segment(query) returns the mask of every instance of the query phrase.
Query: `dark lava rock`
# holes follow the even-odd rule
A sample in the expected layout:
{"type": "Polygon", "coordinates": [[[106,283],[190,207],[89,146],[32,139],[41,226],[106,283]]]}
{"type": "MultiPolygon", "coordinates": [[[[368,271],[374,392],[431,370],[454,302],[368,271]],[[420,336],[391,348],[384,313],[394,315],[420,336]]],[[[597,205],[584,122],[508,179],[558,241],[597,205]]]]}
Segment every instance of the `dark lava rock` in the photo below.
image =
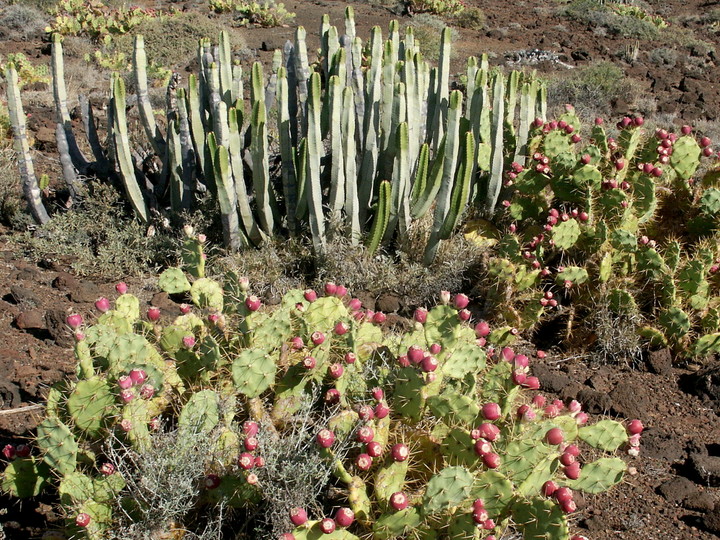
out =
{"type": "Polygon", "coordinates": [[[400,316],[395,313],[388,313],[386,319],[385,323],[386,327],[390,328],[394,331],[406,333],[412,331],[414,327],[413,321],[405,317],[400,316]]]}
{"type": "Polygon", "coordinates": [[[45,327],[58,346],[63,347],[72,347],[74,344],[74,339],[66,322],[67,314],[62,310],[48,310],[45,314],[45,327]]]}
{"type": "Polygon", "coordinates": [[[44,312],[39,309],[31,309],[21,312],[15,319],[15,324],[18,328],[23,330],[34,329],[45,329],[45,321],[44,312]]]}
{"type": "Polygon", "coordinates": [[[96,284],[89,281],[83,281],[78,282],[77,287],[73,288],[69,290],[69,297],[71,301],[78,303],[94,303],[101,295],[100,291],[96,284]]]}
{"type": "Polygon", "coordinates": [[[649,401],[647,395],[646,387],[639,382],[636,377],[631,376],[619,382],[610,394],[612,402],[612,411],[616,414],[629,418],[647,418],[649,401]]]}
{"type": "Polygon", "coordinates": [[[583,388],[577,395],[577,400],[582,404],[585,411],[596,414],[605,414],[612,408],[612,401],[608,395],[588,388],[583,388]]]}
{"type": "Polygon", "coordinates": [[[711,494],[705,491],[698,491],[689,495],[683,502],[682,506],[687,509],[699,512],[711,512],[715,507],[715,502],[711,494]]]}
{"type": "Polygon", "coordinates": [[[79,283],[77,279],[72,275],[68,273],[64,272],[59,272],[56,278],[52,282],[52,286],[57,289],[61,291],[69,291],[77,288],[79,283]]]}
{"type": "Polygon", "coordinates": [[[563,373],[552,369],[545,364],[537,362],[532,365],[532,372],[540,380],[541,388],[545,391],[556,393],[560,393],[571,381],[570,377],[563,373]]]}
{"type": "Polygon", "coordinates": [[[720,535],[720,505],[719,505],[711,511],[706,514],[703,523],[704,526],[708,531],[717,535],[720,535]]]}
{"type": "Polygon", "coordinates": [[[21,399],[18,387],[15,383],[0,378],[0,409],[9,409],[17,407],[21,404],[21,399]]]}
{"type": "Polygon", "coordinates": [[[720,403],[720,362],[713,362],[689,377],[689,379],[684,387],[688,390],[697,395],[720,403]]]}
{"type": "Polygon", "coordinates": [[[672,463],[681,462],[686,458],[686,454],[685,445],[668,433],[656,428],[648,428],[643,432],[641,442],[641,455],[650,458],[672,463]]]}
{"type": "Polygon", "coordinates": [[[394,313],[398,312],[401,308],[401,301],[399,296],[395,294],[391,293],[383,293],[377,300],[376,305],[376,309],[385,313],[394,313]]]}
{"type": "Polygon", "coordinates": [[[661,495],[667,500],[671,502],[679,502],[696,493],[699,491],[698,486],[688,479],[680,476],[676,476],[664,482],[658,486],[657,491],[661,495]]]}
{"type": "Polygon", "coordinates": [[[668,375],[672,374],[672,356],[670,351],[667,347],[656,351],[649,351],[647,355],[646,362],[648,369],[653,373],[661,375],[668,375]]]}
{"type": "Polygon", "coordinates": [[[19,269],[16,279],[23,281],[40,281],[40,272],[37,268],[33,267],[24,267],[19,269]]]}
{"type": "Polygon", "coordinates": [[[19,305],[31,307],[37,307],[40,303],[40,301],[33,291],[29,289],[16,284],[12,286],[10,290],[12,298],[19,305]]]}
{"type": "Polygon", "coordinates": [[[361,301],[363,309],[376,310],[376,303],[375,298],[370,292],[366,291],[361,291],[356,293],[356,297],[361,301]]]}
{"type": "Polygon", "coordinates": [[[702,481],[704,484],[712,486],[720,486],[720,456],[714,456],[706,455],[699,453],[695,453],[690,456],[689,461],[693,471],[702,481]]]}

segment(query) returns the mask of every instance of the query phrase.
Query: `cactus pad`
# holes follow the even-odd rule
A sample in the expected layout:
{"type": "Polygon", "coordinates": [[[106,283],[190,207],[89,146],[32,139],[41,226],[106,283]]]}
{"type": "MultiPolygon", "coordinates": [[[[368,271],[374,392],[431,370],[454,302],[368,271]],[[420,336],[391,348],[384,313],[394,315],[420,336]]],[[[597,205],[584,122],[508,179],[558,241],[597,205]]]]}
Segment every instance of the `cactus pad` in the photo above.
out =
{"type": "Polygon", "coordinates": [[[552,501],[539,498],[535,498],[530,500],[520,499],[512,506],[512,517],[523,534],[523,538],[541,538],[547,540],[567,540],[569,534],[567,521],[560,507],[552,501]]]}
{"type": "Polygon", "coordinates": [[[426,515],[431,515],[441,513],[448,513],[453,508],[461,504],[469,495],[474,481],[474,477],[467,469],[457,466],[445,468],[431,478],[427,485],[423,500],[423,510],[426,515]]]}
{"type": "Polygon", "coordinates": [[[251,349],[247,349],[238,356],[233,363],[232,370],[233,380],[238,391],[250,398],[256,397],[269,388],[274,381],[276,372],[276,365],[274,359],[263,350],[251,349]]]}
{"type": "Polygon", "coordinates": [[[18,458],[8,464],[2,475],[2,483],[0,483],[0,489],[4,492],[16,497],[21,498],[33,497],[39,495],[48,484],[52,474],[48,464],[34,457],[27,458],[18,458]]]}
{"type": "Polygon", "coordinates": [[[221,312],[223,309],[223,291],[220,285],[216,282],[208,278],[199,278],[192,285],[190,292],[193,302],[199,307],[208,309],[212,311],[221,312]]]}
{"type": "Polygon", "coordinates": [[[388,540],[394,538],[403,537],[409,532],[416,529],[421,523],[422,519],[416,508],[407,508],[398,512],[383,514],[374,522],[373,529],[374,538],[381,540],[388,540]]]}
{"type": "Polygon", "coordinates": [[[577,242],[580,237],[581,231],[578,221],[572,218],[567,221],[558,223],[553,229],[552,236],[555,246],[561,249],[567,250],[573,247],[577,242]]]}
{"type": "Polygon", "coordinates": [[[77,428],[83,433],[90,437],[96,437],[104,426],[105,420],[111,415],[114,408],[115,400],[106,381],[97,377],[85,380],[79,381],[67,400],[67,410],[77,428]]]}
{"type": "Polygon", "coordinates": [[[191,290],[191,286],[184,273],[180,268],[168,268],[159,276],[158,285],[163,291],[169,294],[177,294],[186,292],[191,290]]]}
{"type": "Polygon", "coordinates": [[[192,395],[180,412],[178,422],[179,434],[180,438],[190,438],[190,440],[199,434],[206,434],[216,427],[220,420],[219,413],[219,399],[217,394],[211,390],[202,390],[192,395]]]}
{"type": "Polygon", "coordinates": [[[692,177],[700,163],[701,150],[698,144],[692,136],[683,136],[676,140],[673,146],[673,152],[670,157],[670,164],[680,179],[687,180],[692,177]]]}
{"type": "Polygon", "coordinates": [[[621,481],[627,466],[623,460],[614,456],[613,458],[601,458],[591,463],[585,464],[581,470],[580,477],[576,480],[571,480],[566,484],[573,489],[583,491],[589,493],[600,493],[608,490],[608,489],[621,481]]]}

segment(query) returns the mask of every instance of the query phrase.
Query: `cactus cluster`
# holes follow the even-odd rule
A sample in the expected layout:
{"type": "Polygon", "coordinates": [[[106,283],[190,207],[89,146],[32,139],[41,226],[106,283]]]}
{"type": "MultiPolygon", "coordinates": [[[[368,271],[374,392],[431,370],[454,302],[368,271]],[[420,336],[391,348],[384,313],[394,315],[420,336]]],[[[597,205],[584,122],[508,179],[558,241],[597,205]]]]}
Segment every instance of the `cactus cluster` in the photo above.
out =
{"type": "MultiPolygon", "coordinates": [[[[136,215],[144,223],[155,213],[176,215],[194,206],[199,192],[210,192],[218,201],[226,248],[256,246],[277,235],[309,234],[317,254],[325,251],[327,223],[336,222],[355,244],[365,240],[371,252],[406,235],[411,224],[427,215],[432,223],[425,254],[427,264],[433,261],[440,242],[453,234],[468,208],[492,212],[498,202],[506,157],[525,158],[532,119],[545,115],[545,89],[533,75],[490,70],[486,57],[468,59],[466,91],[450,90],[450,28],[443,30],[439,67],[431,67],[423,58],[410,26],[402,37],[396,21],[391,22],[386,40],[377,26],[366,43],[356,36],[352,8],[347,8],[344,35],[324,15],[321,25],[321,45],[316,63],[310,63],[303,27],[296,28],[295,39],[276,52],[269,77],[260,63],[253,64],[248,81],[231,53],[228,34],[221,33],[218,47],[203,39],[198,46],[199,73],[191,75],[184,89],[176,73],[167,87],[166,130],[157,123],[148,97],[147,62],[142,35],[135,38],[133,68],[137,92],[137,110],[147,140],[138,147],[130,140],[125,86],[122,77],[113,76],[107,126],[109,146],[100,145],[90,107],[81,98],[81,108],[94,162],[83,156],[74,139],[67,109],[60,34],[53,35],[53,75],[58,123],[58,142],[64,176],[74,197],[83,190],[80,178],[91,173],[121,183],[136,215]],[[278,160],[270,153],[271,134],[280,143],[278,160]],[[280,160],[280,173],[272,164],[280,160]],[[278,133],[268,133],[274,123],[278,133]]],[[[46,221],[41,199],[31,197],[37,220],[46,221]]],[[[16,116],[23,116],[20,100],[9,100],[16,116]]],[[[23,176],[28,187],[36,184],[29,173],[23,176]]]]}
{"type": "Polygon", "coordinates": [[[571,106],[556,122],[535,121],[529,148],[532,161],[524,166],[516,162],[505,177],[505,212],[493,224],[476,224],[469,232],[480,241],[492,243],[494,252],[488,267],[489,299],[508,326],[523,330],[532,327],[556,310],[591,310],[605,302],[615,315],[642,314],[645,321],[634,329],[653,346],[671,346],[678,354],[703,357],[720,351],[720,248],[720,191],[718,181],[718,162],[708,137],[695,137],[690,126],[683,126],[679,134],[660,129],[654,134],[646,134],[642,117],[625,117],[616,125],[617,138],[609,137],[600,118],[586,132],[571,106]],[[709,162],[698,174],[702,160],[709,162]]]}
{"type": "Polygon", "coordinates": [[[292,290],[271,310],[250,292],[248,280],[229,275],[223,285],[203,275],[201,242],[194,237],[187,239],[188,260],[185,271],[172,267],[161,274],[158,284],[177,301],[180,315],[172,318],[151,307],[143,314],[138,301],[121,282],[115,302],[99,299],[97,320],[87,325],[78,314],[67,318],[76,338],[77,380],[60,383],[50,391],[45,419],[40,423],[33,448],[6,449],[9,462],[2,476],[2,489],[17,497],[33,496],[54,485],[67,519],[67,531],[79,537],[102,538],[124,517],[141,514],[143,501],[134,499],[127,465],[111,458],[126,455],[111,449],[128,448],[141,456],[150,451],[163,430],[175,429],[177,455],[203,437],[211,444],[197,464],[197,506],[252,509],[276,499],[288,485],[273,484],[278,448],[301,448],[328,473],[316,500],[301,500],[286,508],[273,525],[273,534],[297,539],[318,538],[403,537],[498,538],[513,528],[525,537],[570,538],[567,514],[574,512],[573,491],[601,493],[621,481],[627,465],[613,453],[628,445],[636,454],[642,425],[603,420],[591,426],[579,403],[546,402],[542,395],[528,395],[540,385],[529,373],[529,357],[496,345],[486,323],[470,321],[467,296],[443,294],[439,306],[416,310],[414,328],[403,335],[383,332],[384,313],[368,311],[341,286],[327,283],[324,296],[312,290],[292,290]],[[326,486],[336,486],[329,499],[326,486]]]}

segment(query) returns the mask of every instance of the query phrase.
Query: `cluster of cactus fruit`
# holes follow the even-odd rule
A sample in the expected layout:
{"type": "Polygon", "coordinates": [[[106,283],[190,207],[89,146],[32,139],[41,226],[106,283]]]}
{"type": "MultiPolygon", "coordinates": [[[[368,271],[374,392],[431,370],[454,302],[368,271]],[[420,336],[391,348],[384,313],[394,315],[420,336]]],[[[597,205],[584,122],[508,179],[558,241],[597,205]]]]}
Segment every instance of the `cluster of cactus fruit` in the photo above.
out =
{"type": "MultiPolygon", "coordinates": [[[[309,63],[304,27],[297,28],[294,41],[276,51],[269,78],[259,62],[254,64],[246,84],[241,66],[234,61],[228,34],[221,33],[218,47],[203,39],[198,47],[199,73],[191,75],[184,89],[177,73],[168,85],[165,133],[156,121],[148,94],[147,63],[142,36],[136,36],[133,61],[138,113],[146,139],[137,146],[130,140],[124,82],[118,75],[112,78],[107,127],[109,145],[102,146],[87,100],[79,99],[93,160],[86,158],[76,143],[68,112],[60,34],[53,36],[53,76],[56,104],[58,146],[65,179],[73,198],[82,197],[83,177],[95,175],[122,184],[137,217],[145,222],[157,213],[175,215],[194,206],[199,192],[210,192],[217,200],[227,248],[256,246],[277,235],[309,233],[317,253],[325,250],[327,221],[342,223],[344,232],[355,244],[364,240],[372,251],[406,235],[412,221],[427,215],[432,222],[425,259],[431,263],[441,241],[454,233],[464,212],[470,208],[494,210],[500,192],[504,154],[524,154],[531,122],[537,116],[545,117],[546,90],[533,75],[490,71],[487,59],[470,58],[466,91],[450,90],[450,28],[443,30],[439,66],[432,67],[424,60],[410,26],[402,39],[397,21],[391,22],[387,40],[376,26],[366,44],[356,35],[352,8],[347,8],[344,35],[324,15],[321,25],[321,46],[316,63],[309,63]],[[268,127],[275,118],[281,173],[273,173],[268,127]],[[249,85],[249,104],[244,90],[249,85]]],[[[26,194],[35,218],[42,223],[50,219],[38,192],[27,144],[23,145],[24,121],[19,93],[11,91],[9,101],[23,166],[21,170],[26,194]]],[[[10,84],[14,81],[12,65],[7,73],[10,84]]]]}
{"type": "Polygon", "coordinates": [[[316,500],[289,507],[271,532],[299,540],[323,537],[350,540],[371,535],[376,538],[497,538],[514,529],[527,538],[571,539],[566,515],[574,510],[572,492],[601,493],[621,481],[626,462],[612,454],[622,448],[636,453],[642,424],[602,420],[591,426],[579,403],[546,402],[542,395],[529,396],[540,384],[529,372],[529,357],[496,345],[488,324],[470,320],[467,295],[443,293],[437,306],[415,311],[413,330],[399,334],[381,329],[385,314],[366,310],[343,287],[328,282],[323,295],[311,290],[291,290],[271,309],[250,293],[247,280],[230,274],[223,285],[204,276],[202,242],[192,236],[186,240],[186,269],[170,268],[159,276],[159,286],[179,303],[176,317],[151,306],[142,316],[139,300],[121,282],[115,302],[100,298],[95,323],[87,325],[79,314],[67,317],[76,339],[77,380],[60,383],[50,391],[44,420],[38,426],[35,445],[4,450],[9,462],[2,475],[2,490],[18,497],[33,496],[48,488],[57,489],[72,537],[102,538],[116,524],[119,513],[132,516],[141,504],[127,487],[128,464],[112,461],[109,447],[125,446],[142,455],[162,430],[177,429],[177,452],[203,435],[213,446],[203,463],[198,463],[198,504],[253,509],[286,487],[272,484],[270,446],[297,446],[290,438],[304,432],[308,449],[326,469],[333,492],[321,489],[316,500]],[[301,410],[306,431],[292,429],[301,410]]]}
{"type": "Polygon", "coordinates": [[[641,314],[645,320],[634,329],[653,346],[671,346],[678,354],[702,357],[720,351],[720,167],[708,137],[695,137],[690,126],[683,126],[677,134],[661,129],[647,135],[642,117],[626,117],[616,124],[617,138],[608,137],[602,119],[596,119],[587,136],[573,108],[567,105],[567,112],[556,121],[535,120],[528,147],[532,162],[514,161],[504,179],[503,214],[494,224],[471,222],[472,237],[495,246],[488,273],[490,281],[489,303],[509,326],[523,330],[538,324],[551,308],[562,307],[590,311],[605,302],[615,315],[641,314]]]}

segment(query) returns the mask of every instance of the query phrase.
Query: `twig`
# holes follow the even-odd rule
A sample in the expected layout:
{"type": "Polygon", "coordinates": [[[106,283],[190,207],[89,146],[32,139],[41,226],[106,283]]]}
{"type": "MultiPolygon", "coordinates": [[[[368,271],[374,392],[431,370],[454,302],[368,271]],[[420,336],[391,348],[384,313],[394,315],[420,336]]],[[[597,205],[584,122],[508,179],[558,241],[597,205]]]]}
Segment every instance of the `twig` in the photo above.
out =
{"type": "Polygon", "coordinates": [[[33,410],[36,410],[44,408],[44,405],[40,404],[36,404],[34,405],[30,405],[13,409],[4,410],[0,410],[0,416],[3,416],[12,414],[25,412],[33,410]]]}

